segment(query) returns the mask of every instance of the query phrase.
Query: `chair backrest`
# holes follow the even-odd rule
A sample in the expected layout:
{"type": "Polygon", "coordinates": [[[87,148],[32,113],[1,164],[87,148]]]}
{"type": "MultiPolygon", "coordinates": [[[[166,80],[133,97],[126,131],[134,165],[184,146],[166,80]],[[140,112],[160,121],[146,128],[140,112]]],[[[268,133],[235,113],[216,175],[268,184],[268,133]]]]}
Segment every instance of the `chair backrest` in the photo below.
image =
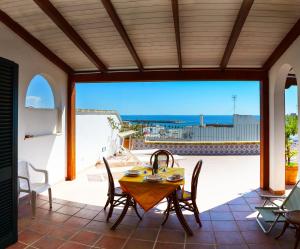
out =
{"type": "Polygon", "coordinates": [[[287,209],[291,211],[294,210],[300,210],[300,180],[299,180],[290,193],[287,197],[282,205],[287,209]]]}
{"type": "Polygon", "coordinates": [[[106,169],[108,176],[108,194],[112,196],[114,195],[115,186],[114,185],[114,181],[109,165],[105,157],[103,157],[103,159],[106,169]]]}
{"type": "MultiPolygon", "coordinates": [[[[18,164],[18,176],[24,177],[29,179],[28,180],[30,181],[29,167],[28,162],[24,161],[19,161],[18,164]]],[[[18,185],[19,191],[22,190],[29,190],[27,182],[25,179],[18,179],[18,185]]]]}
{"type": "Polygon", "coordinates": [[[196,200],[197,192],[198,181],[200,172],[202,167],[202,162],[203,164],[202,160],[199,160],[196,165],[193,171],[191,187],[191,196],[193,200],[196,200]]]}
{"type": "Polygon", "coordinates": [[[18,164],[18,176],[29,178],[29,167],[28,162],[24,161],[19,161],[18,164]]]}
{"type": "Polygon", "coordinates": [[[169,166],[173,168],[174,164],[174,158],[171,152],[170,152],[166,150],[157,150],[151,155],[150,160],[150,164],[152,165],[156,154],[158,157],[158,162],[160,166],[164,166],[169,167],[169,166]]]}

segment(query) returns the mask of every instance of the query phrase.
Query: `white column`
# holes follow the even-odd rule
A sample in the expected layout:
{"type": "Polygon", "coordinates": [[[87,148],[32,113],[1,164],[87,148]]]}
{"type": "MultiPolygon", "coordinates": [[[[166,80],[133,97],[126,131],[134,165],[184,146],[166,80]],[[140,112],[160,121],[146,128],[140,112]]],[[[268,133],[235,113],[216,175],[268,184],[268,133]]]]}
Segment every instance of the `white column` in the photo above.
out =
{"type": "Polygon", "coordinates": [[[270,75],[270,189],[275,192],[285,190],[285,100],[284,96],[285,90],[285,84],[288,73],[291,67],[287,63],[280,68],[280,69],[277,75],[270,75]]]}

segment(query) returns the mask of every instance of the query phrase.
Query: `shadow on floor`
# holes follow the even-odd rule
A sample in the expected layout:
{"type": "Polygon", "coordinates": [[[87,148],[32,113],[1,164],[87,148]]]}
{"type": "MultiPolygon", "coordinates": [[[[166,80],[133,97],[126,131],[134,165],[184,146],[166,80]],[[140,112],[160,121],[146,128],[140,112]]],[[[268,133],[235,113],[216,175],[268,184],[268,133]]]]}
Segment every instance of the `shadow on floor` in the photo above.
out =
{"type": "Polygon", "coordinates": [[[127,249],[225,249],[288,249],[293,248],[294,240],[294,231],[288,230],[280,240],[273,239],[281,230],[282,225],[278,224],[270,235],[264,235],[255,220],[255,207],[263,202],[259,196],[260,190],[255,190],[250,192],[241,194],[241,196],[228,202],[201,213],[200,217],[203,225],[201,229],[196,222],[192,213],[185,212],[185,217],[194,232],[194,236],[186,236],[175,215],[171,215],[165,225],[161,226],[166,203],[161,203],[146,214],[139,208],[139,212],[144,216],[140,222],[133,210],[129,210],[123,221],[116,231],[110,231],[111,223],[120,215],[121,209],[115,208],[110,224],[105,222],[107,211],[103,210],[103,206],[95,206],[58,199],[54,199],[53,211],[49,211],[47,196],[39,195],[37,205],[38,205],[36,218],[32,220],[30,205],[26,199],[21,201],[19,209],[19,242],[10,248],[76,248],[127,249]]]}

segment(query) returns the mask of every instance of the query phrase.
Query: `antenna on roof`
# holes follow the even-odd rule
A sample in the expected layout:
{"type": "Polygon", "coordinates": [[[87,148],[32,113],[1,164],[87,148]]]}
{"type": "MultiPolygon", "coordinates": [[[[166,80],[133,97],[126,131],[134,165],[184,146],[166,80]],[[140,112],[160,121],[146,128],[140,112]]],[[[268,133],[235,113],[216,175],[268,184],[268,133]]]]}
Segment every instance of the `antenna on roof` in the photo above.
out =
{"type": "Polygon", "coordinates": [[[236,107],[237,95],[232,95],[233,105],[233,115],[237,114],[236,113],[236,107]]]}

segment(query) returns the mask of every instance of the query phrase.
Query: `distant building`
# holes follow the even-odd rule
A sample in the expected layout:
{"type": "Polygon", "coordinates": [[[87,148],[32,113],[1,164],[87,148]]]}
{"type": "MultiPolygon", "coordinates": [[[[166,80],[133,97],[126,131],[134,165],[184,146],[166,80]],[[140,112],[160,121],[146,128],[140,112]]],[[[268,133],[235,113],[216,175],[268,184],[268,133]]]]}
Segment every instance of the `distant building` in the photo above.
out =
{"type": "Polygon", "coordinates": [[[235,114],[233,117],[233,125],[227,125],[217,124],[198,126],[188,126],[180,128],[172,129],[168,129],[162,126],[150,127],[144,128],[149,131],[145,139],[146,140],[157,141],[155,140],[164,141],[171,141],[175,140],[190,141],[251,141],[260,141],[260,120],[256,116],[250,115],[239,115],[235,114]]]}

